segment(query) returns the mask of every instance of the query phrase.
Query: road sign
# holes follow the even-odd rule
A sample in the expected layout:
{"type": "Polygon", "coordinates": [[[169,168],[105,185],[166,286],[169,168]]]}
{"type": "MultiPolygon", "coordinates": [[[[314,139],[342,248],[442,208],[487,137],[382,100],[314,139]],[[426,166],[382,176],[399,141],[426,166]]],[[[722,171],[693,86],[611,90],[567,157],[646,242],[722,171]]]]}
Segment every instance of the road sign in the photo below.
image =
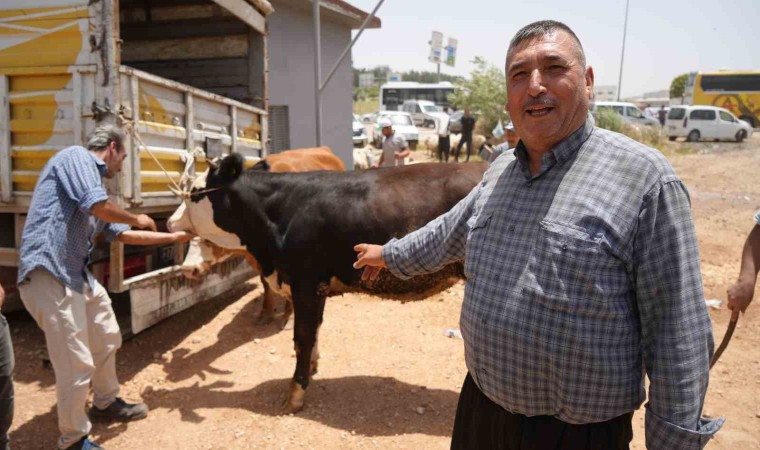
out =
{"type": "Polygon", "coordinates": [[[435,63],[440,63],[442,59],[443,45],[443,35],[441,32],[433,31],[430,43],[431,49],[429,60],[435,63]]]}
{"type": "Polygon", "coordinates": [[[456,53],[458,42],[456,39],[449,37],[448,40],[448,44],[446,48],[446,54],[445,63],[448,65],[453,67],[455,65],[456,53]]]}

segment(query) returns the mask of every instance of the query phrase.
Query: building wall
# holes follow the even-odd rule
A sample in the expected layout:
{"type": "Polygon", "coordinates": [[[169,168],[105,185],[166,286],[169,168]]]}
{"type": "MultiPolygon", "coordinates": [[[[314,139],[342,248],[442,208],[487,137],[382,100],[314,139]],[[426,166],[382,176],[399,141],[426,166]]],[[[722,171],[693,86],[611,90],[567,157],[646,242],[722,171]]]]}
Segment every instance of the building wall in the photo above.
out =
{"type": "MultiPolygon", "coordinates": [[[[290,148],[313,147],[316,143],[316,127],[314,89],[314,46],[313,21],[310,10],[304,11],[289,8],[287,4],[273,0],[274,13],[268,16],[269,26],[269,105],[287,105],[289,113],[290,148]]],[[[352,111],[353,80],[351,60],[348,56],[343,62],[322,94],[322,145],[327,145],[342,159],[347,167],[353,167],[351,115],[352,111]]],[[[322,79],[324,79],[345,48],[351,42],[351,29],[347,26],[326,21],[324,10],[321,17],[321,33],[322,79]]]]}
{"type": "Polygon", "coordinates": [[[617,101],[617,85],[598,85],[594,87],[594,99],[597,101],[617,101]]]}

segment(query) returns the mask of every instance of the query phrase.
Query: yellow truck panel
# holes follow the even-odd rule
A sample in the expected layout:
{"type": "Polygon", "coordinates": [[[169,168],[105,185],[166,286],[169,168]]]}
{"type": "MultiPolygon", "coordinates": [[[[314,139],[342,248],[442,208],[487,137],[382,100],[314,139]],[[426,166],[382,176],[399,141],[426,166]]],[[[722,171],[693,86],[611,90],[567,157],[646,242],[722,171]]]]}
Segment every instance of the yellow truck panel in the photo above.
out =
{"type": "MultiPolygon", "coordinates": [[[[168,186],[178,181],[185,168],[184,157],[189,152],[197,155],[192,172],[205,171],[208,159],[235,152],[243,154],[249,167],[266,154],[268,135],[267,106],[266,15],[273,10],[266,0],[209,0],[204,3],[187,0],[155,6],[140,0],[5,0],[0,3],[0,225],[0,242],[15,242],[15,247],[0,244],[0,277],[6,285],[8,278],[2,270],[18,265],[17,252],[25,215],[41,169],[55,152],[72,145],[86,145],[86,136],[100,123],[120,124],[126,131],[125,144],[128,154],[121,174],[106,183],[112,201],[136,213],[149,213],[161,223],[180,203],[168,186]],[[211,77],[228,81],[220,67],[231,68],[242,76],[211,91],[185,84],[211,77]],[[168,27],[178,32],[172,36],[162,31],[168,27]],[[230,31],[219,34],[218,26],[230,31]]],[[[225,289],[228,266],[207,284],[179,282],[177,266],[156,265],[157,256],[146,256],[142,265],[124,261],[142,254],[117,243],[103,250],[94,270],[111,292],[132,292],[132,332],[137,332],[159,320],[225,289]],[[145,267],[130,275],[128,267],[145,267]]],[[[235,281],[246,275],[246,266],[233,261],[235,281]]],[[[183,248],[177,246],[173,263],[182,260],[183,248]]]]}

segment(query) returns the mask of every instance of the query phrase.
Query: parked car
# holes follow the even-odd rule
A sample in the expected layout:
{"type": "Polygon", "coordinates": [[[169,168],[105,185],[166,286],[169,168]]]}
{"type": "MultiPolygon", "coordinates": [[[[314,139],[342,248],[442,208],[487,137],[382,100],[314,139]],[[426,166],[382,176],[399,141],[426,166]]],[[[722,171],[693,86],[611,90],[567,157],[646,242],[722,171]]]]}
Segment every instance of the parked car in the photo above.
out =
{"type": "Polygon", "coordinates": [[[693,142],[702,139],[725,140],[733,140],[740,142],[752,135],[753,129],[749,123],[739,119],[726,109],[712,106],[672,106],[668,114],[664,128],[672,142],[678,137],[686,137],[688,141],[693,142]]]}
{"type": "Polygon", "coordinates": [[[660,125],[659,121],[654,118],[646,117],[638,107],[634,103],[622,102],[598,101],[592,105],[592,114],[606,109],[616,111],[623,119],[627,123],[635,125],[652,126],[658,126],[660,125]]]}
{"type": "Polygon", "coordinates": [[[366,123],[364,124],[372,123],[376,123],[376,121],[378,113],[376,110],[375,112],[363,114],[361,117],[361,122],[366,123]]]}
{"type": "Polygon", "coordinates": [[[414,150],[419,142],[419,132],[417,128],[414,124],[410,113],[399,111],[381,111],[377,113],[373,136],[373,145],[377,148],[381,148],[383,136],[378,124],[380,117],[388,117],[393,125],[394,131],[399,135],[404,137],[409,145],[410,149],[414,150]]]}
{"type": "Polygon", "coordinates": [[[461,119],[463,116],[463,110],[458,110],[450,114],[449,129],[450,133],[461,133],[462,129],[461,119]]]}
{"type": "Polygon", "coordinates": [[[358,146],[365,147],[368,143],[368,137],[366,131],[365,126],[360,119],[358,115],[354,114],[352,123],[353,135],[353,142],[354,146],[358,146]]]}
{"type": "Polygon", "coordinates": [[[406,100],[402,105],[401,110],[410,114],[416,126],[431,127],[435,127],[437,122],[445,113],[442,112],[440,108],[431,101],[425,100],[406,100]]]}

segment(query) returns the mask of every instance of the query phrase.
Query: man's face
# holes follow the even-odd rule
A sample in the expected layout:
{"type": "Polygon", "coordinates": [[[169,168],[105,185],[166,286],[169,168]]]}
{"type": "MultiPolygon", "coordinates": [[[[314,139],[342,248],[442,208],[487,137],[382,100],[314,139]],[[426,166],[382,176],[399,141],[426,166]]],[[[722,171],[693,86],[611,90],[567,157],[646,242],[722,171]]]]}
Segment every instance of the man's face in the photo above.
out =
{"type": "Polygon", "coordinates": [[[106,151],[108,152],[106,158],[104,158],[104,162],[106,163],[108,171],[107,178],[111,178],[121,171],[124,160],[127,156],[126,149],[121,145],[116,142],[111,142],[106,151]]]}
{"type": "Polygon", "coordinates": [[[383,135],[387,137],[391,135],[393,132],[393,131],[392,127],[383,127],[381,132],[382,132],[383,135]]]}
{"type": "Polygon", "coordinates": [[[586,119],[590,100],[593,90],[593,71],[590,66],[584,69],[581,60],[581,50],[573,38],[566,32],[560,31],[552,34],[523,42],[514,48],[508,57],[506,70],[507,98],[506,108],[514,123],[516,131],[529,150],[547,151],[578,129],[586,119]]]}

